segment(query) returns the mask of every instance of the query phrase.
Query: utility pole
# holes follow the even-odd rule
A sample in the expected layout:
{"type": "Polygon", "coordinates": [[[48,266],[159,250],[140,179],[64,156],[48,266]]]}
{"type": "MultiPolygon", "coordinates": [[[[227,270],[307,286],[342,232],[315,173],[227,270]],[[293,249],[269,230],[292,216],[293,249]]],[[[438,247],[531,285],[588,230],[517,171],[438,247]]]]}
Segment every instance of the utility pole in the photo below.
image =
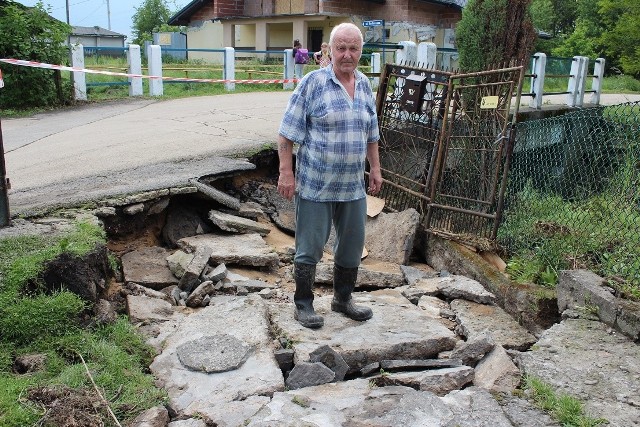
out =
{"type": "MultiPolygon", "coordinates": [[[[6,177],[6,172],[4,150],[2,134],[1,123],[0,124],[0,227],[2,227],[10,225],[9,203],[8,198],[9,181],[6,177]]],[[[0,71],[0,88],[4,87],[4,83],[1,70],[0,71]]]]}
{"type": "Polygon", "coordinates": [[[69,0],[66,0],[66,23],[70,25],[70,13],[69,4],[69,0]]]}
{"type": "Polygon", "coordinates": [[[108,0],[106,0],[107,5],[108,21],[108,29],[111,30],[111,26],[110,11],[110,1],[108,0]]]}

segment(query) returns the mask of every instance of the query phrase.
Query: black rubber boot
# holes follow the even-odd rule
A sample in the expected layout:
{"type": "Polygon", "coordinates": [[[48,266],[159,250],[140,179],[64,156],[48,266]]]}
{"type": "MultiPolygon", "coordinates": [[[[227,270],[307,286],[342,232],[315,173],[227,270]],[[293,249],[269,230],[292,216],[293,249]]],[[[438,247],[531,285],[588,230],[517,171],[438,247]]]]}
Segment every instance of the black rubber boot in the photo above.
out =
{"type": "Polygon", "coordinates": [[[362,306],[357,306],[353,301],[351,296],[357,279],[358,268],[344,268],[334,263],[334,276],[333,280],[334,288],[334,295],[331,306],[333,311],[339,312],[356,321],[365,321],[371,318],[373,314],[370,308],[362,306]]]}
{"type": "Polygon", "coordinates": [[[296,287],[294,298],[295,308],[294,317],[302,326],[313,329],[322,327],[324,323],[323,317],[315,313],[313,306],[314,295],[312,290],[315,279],[316,266],[310,264],[294,263],[294,276],[296,287]]]}

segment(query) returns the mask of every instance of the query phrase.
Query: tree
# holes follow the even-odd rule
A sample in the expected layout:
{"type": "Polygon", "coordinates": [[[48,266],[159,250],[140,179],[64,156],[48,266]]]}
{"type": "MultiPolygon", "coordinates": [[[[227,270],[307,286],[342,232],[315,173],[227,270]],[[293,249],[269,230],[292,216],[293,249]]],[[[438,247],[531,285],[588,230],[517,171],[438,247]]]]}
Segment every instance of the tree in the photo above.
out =
{"type": "Polygon", "coordinates": [[[523,63],[530,57],[536,34],[528,10],[531,0],[469,0],[463,11],[462,18],[456,29],[456,43],[460,56],[460,67],[462,71],[476,71],[483,70],[496,65],[508,63],[514,60],[523,63]]]}
{"type": "Polygon", "coordinates": [[[153,41],[153,32],[157,32],[167,28],[167,23],[171,16],[171,13],[165,0],[144,0],[141,6],[136,8],[136,13],[132,16],[133,28],[134,44],[143,45],[145,41],[153,41]]]}
{"type": "MultiPolygon", "coordinates": [[[[68,50],[66,43],[71,32],[71,27],[65,23],[56,20],[50,17],[40,1],[31,9],[9,0],[0,2],[0,57],[27,60],[55,64],[66,64],[68,60],[68,50]]],[[[6,84],[0,93],[0,107],[18,109],[30,107],[39,107],[55,105],[69,100],[70,91],[64,91],[61,99],[58,89],[62,83],[55,80],[56,72],[51,70],[3,64],[3,73],[6,84]]]]}
{"type": "Polygon", "coordinates": [[[599,10],[599,14],[607,30],[602,34],[601,38],[602,44],[608,56],[615,58],[624,72],[640,78],[640,28],[637,23],[640,22],[640,1],[636,0],[601,0],[598,2],[599,10]]]}

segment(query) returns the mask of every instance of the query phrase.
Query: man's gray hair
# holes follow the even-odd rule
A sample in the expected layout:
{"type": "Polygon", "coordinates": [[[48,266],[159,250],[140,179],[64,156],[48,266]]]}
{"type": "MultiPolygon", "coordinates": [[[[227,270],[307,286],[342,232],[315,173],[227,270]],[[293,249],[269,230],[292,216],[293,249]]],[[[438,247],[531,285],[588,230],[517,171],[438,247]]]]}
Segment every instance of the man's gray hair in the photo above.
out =
{"type": "Polygon", "coordinates": [[[346,30],[356,30],[360,37],[360,41],[361,47],[364,43],[363,36],[361,31],[355,24],[351,23],[341,23],[333,28],[330,34],[329,43],[330,46],[333,46],[334,37],[338,32],[346,30]]]}

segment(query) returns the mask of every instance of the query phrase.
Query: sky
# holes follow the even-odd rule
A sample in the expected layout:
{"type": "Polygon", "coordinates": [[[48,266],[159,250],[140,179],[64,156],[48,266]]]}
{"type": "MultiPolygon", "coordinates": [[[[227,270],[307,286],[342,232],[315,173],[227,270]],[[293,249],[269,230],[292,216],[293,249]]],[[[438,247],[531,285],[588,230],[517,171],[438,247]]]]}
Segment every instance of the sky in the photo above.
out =
{"type": "MultiPolygon", "coordinates": [[[[132,17],[136,11],[135,7],[140,7],[144,0],[68,0],[70,23],[73,26],[88,26],[86,27],[99,26],[108,30],[110,20],[112,31],[126,35],[128,41],[132,41],[132,17]]],[[[50,15],[63,22],[66,22],[67,11],[67,0],[42,0],[45,8],[50,11],[50,15]]],[[[188,4],[191,0],[168,0],[166,3],[172,13],[178,11],[188,4]]],[[[18,0],[19,3],[28,6],[34,6],[38,0],[18,0]]]]}

